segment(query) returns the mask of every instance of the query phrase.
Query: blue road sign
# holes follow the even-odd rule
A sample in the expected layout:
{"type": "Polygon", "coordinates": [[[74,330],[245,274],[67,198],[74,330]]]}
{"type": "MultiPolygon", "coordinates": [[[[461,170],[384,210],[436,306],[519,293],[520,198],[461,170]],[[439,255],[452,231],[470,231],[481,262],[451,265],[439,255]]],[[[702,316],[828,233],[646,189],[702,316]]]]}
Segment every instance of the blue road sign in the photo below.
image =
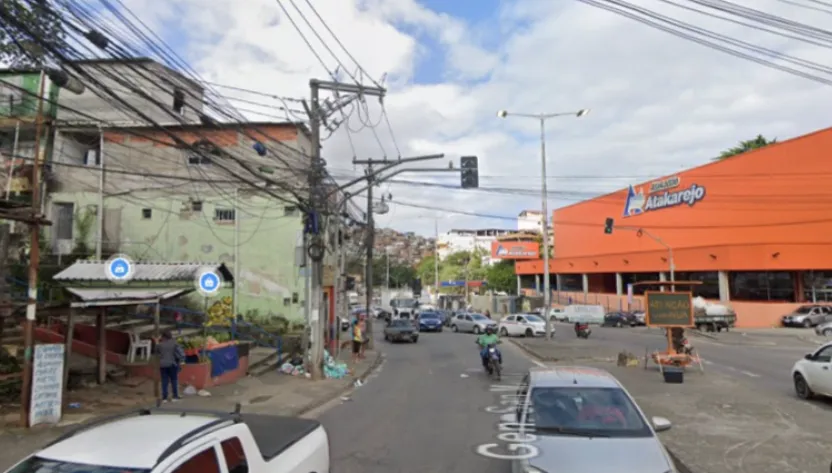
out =
{"type": "Polygon", "coordinates": [[[212,271],[206,271],[201,273],[198,279],[198,287],[201,292],[206,295],[210,295],[214,294],[219,291],[221,285],[221,281],[219,275],[212,271]]]}
{"type": "Polygon", "coordinates": [[[458,280],[456,281],[441,281],[440,283],[440,287],[465,287],[465,281],[463,280],[458,280]]]}
{"type": "Polygon", "coordinates": [[[115,257],[108,262],[106,267],[108,278],[112,280],[121,281],[127,280],[132,276],[133,270],[131,261],[125,257],[115,257]]]}

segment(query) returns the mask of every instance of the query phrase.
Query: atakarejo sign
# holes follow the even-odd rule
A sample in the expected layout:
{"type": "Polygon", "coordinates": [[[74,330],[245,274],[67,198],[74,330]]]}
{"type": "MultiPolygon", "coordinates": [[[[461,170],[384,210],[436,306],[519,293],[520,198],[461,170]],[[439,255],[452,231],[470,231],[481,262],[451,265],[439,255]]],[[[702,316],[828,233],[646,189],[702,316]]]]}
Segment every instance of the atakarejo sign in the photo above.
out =
{"type": "Polygon", "coordinates": [[[681,179],[677,176],[672,177],[650,183],[649,186],[629,186],[624,207],[623,218],[642,214],[648,212],[683,205],[693,206],[706,197],[706,187],[693,183],[686,187],[681,187],[681,179]]]}

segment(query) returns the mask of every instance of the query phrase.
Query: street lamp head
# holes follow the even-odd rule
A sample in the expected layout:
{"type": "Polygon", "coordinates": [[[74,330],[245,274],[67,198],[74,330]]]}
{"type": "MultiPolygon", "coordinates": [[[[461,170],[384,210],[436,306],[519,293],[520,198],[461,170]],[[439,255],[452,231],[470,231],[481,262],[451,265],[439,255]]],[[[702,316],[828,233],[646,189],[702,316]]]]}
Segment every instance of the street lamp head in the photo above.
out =
{"type": "Polygon", "coordinates": [[[500,118],[505,118],[508,114],[509,113],[505,110],[499,110],[497,113],[497,117],[500,118]]]}
{"type": "Polygon", "coordinates": [[[582,109],[578,111],[576,115],[579,118],[585,116],[590,113],[590,109],[582,109]]]}

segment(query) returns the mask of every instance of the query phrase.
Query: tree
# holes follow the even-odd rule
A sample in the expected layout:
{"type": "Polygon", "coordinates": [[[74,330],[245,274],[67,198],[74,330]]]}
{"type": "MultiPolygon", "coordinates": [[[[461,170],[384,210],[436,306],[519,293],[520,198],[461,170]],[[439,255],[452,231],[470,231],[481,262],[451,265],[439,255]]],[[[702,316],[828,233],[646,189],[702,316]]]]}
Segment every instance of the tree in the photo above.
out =
{"type": "MultiPolygon", "coordinates": [[[[389,266],[390,274],[389,287],[409,287],[412,282],[417,275],[416,270],[411,266],[397,262],[391,260],[389,266]]],[[[385,286],[387,283],[387,261],[386,257],[375,258],[373,265],[373,282],[374,286],[385,286]]]]}
{"type": "Polygon", "coordinates": [[[486,273],[488,288],[497,292],[505,292],[510,294],[516,292],[516,277],[514,260],[503,260],[487,268],[486,273]]]}
{"type": "Polygon", "coordinates": [[[724,160],[737,155],[773,144],[777,142],[776,138],[772,140],[768,140],[760,134],[755,139],[742,141],[736,146],[724,151],[717,157],[712,160],[719,161],[724,160]]]}
{"type": "Polygon", "coordinates": [[[37,67],[44,64],[47,50],[38,43],[44,42],[62,50],[65,46],[65,32],[60,14],[49,0],[28,1],[24,0],[0,0],[0,17],[5,25],[9,24],[8,18],[13,18],[22,24],[24,28],[17,28],[10,26],[0,29],[0,62],[16,67],[37,67]]]}

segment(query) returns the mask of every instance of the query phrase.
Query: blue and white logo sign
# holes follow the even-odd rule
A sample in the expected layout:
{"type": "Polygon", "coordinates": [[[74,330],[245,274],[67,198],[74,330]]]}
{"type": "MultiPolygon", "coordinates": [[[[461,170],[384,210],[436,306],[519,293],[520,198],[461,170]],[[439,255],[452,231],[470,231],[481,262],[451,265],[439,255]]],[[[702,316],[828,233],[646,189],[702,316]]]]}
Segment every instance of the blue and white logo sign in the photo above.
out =
{"type": "Polygon", "coordinates": [[[218,273],[213,269],[204,269],[199,272],[196,282],[197,288],[200,293],[207,297],[217,294],[221,288],[222,284],[222,280],[218,273]]]}
{"type": "Polygon", "coordinates": [[[128,256],[122,255],[113,255],[105,264],[106,277],[113,282],[127,282],[133,278],[135,270],[135,266],[128,256]]]}

